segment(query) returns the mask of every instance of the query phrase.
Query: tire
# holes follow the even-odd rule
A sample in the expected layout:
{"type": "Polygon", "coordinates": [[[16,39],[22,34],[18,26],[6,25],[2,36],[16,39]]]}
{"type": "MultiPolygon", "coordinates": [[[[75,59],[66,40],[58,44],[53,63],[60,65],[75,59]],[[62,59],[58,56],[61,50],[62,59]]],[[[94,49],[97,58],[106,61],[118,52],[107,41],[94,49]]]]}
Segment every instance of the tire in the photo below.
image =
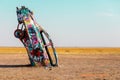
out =
{"type": "Polygon", "coordinates": [[[16,29],[14,32],[14,36],[17,38],[22,39],[24,36],[24,32],[20,29],[16,29]]]}
{"type": "Polygon", "coordinates": [[[43,43],[45,45],[45,49],[47,53],[51,66],[58,66],[58,57],[55,49],[52,41],[50,38],[49,34],[47,32],[43,31],[40,32],[43,43]],[[51,45],[47,46],[46,47],[47,43],[51,43],[51,45]]]}

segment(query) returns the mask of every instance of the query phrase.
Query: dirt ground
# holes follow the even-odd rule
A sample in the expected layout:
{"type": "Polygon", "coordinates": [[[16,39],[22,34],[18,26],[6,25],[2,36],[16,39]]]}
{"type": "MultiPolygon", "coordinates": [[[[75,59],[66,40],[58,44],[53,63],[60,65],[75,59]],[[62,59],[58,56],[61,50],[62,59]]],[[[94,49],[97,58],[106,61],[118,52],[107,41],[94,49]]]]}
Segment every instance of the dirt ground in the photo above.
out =
{"type": "Polygon", "coordinates": [[[72,55],[68,54],[59,54],[59,67],[53,67],[52,70],[48,69],[46,69],[43,67],[33,67],[29,66],[29,62],[27,54],[0,54],[0,80],[120,80],[120,55],[110,54],[101,54],[103,55],[95,54],[76,54],[72,55]]]}

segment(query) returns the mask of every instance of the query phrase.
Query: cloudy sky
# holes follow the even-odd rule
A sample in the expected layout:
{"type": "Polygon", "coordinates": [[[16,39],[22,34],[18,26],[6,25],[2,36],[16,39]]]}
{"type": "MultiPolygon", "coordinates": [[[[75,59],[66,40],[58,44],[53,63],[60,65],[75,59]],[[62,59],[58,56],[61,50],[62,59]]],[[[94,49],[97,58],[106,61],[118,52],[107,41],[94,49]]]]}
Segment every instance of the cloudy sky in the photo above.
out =
{"type": "Polygon", "coordinates": [[[59,46],[68,47],[120,47],[120,0],[0,0],[0,24],[1,22],[0,31],[0,46],[23,46],[21,42],[17,39],[15,38],[13,34],[15,29],[16,29],[17,24],[16,9],[17,5],[19,7],[23,5],[27,7],[33,11],[37,22],[50,34],[56,46],[61,47],[59,46]]]}

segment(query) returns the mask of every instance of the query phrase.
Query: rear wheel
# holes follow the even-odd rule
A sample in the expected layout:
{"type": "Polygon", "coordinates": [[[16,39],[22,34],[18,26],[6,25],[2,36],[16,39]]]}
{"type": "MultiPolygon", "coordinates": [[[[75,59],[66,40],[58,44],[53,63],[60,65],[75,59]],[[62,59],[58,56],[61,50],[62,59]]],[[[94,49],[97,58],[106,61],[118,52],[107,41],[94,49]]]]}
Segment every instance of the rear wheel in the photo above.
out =
{"type": "Polygon", "coordinates": [[[18,38],[22,39],[24,35],[24,32],[20,29],[16,29],[14,33],[14,35],[17,39],[18,38]]]}

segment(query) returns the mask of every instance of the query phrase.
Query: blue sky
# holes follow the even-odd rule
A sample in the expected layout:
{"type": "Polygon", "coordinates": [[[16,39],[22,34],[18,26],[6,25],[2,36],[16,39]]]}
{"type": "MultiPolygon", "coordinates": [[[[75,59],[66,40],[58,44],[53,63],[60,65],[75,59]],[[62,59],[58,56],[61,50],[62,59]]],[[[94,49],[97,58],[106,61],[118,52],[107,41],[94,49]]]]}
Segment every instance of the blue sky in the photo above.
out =
{"type": "Polygon", "coordinates": [[[50,34],[53,40],[55,45],[59,47],[59,46],[70,47],[120,47],[120,0],[35,0],[9,0],[11,1],[5,0],[0,0],[1,5],[0,6],[0,24],[1,22],[0,30],[1,34],[0,35],[0,46],[23,46],[21,42],[17,39],[15,38],[13,34],[15,29],[16,29],[17,24],[16,9],[17,5],[19,7],[23,5],[27,7],[33,11],[37,22],[50,34]]]}

